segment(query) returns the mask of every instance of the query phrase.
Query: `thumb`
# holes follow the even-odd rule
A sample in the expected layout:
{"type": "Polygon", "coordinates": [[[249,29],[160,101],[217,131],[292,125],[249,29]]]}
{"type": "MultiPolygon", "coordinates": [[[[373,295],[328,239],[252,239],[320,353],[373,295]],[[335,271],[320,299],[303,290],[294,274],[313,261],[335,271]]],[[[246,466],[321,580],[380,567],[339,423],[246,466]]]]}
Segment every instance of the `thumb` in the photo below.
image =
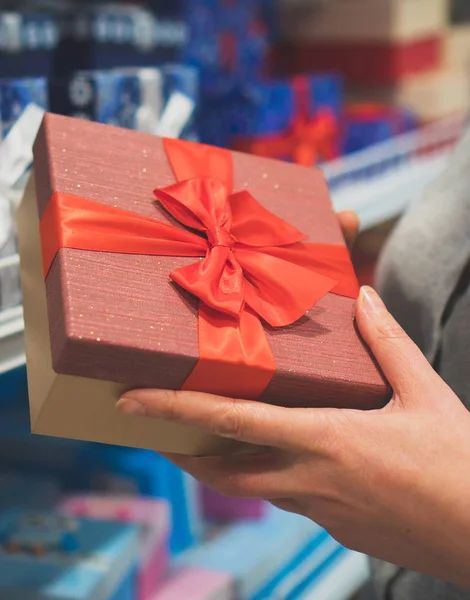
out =
{"type": "Polygon", "coordinates": [[[419,349],[391,315],[378,295],[374,290],[368,287],[362,287],[356,309],[356,318],[359,330],[363,338],[371,350],[395,394],[399,396],[401,401],[410,403],[426,398],[430,392],[436,392],[436,386],[441,386],[443,382],[433,369],[419,349]]]}

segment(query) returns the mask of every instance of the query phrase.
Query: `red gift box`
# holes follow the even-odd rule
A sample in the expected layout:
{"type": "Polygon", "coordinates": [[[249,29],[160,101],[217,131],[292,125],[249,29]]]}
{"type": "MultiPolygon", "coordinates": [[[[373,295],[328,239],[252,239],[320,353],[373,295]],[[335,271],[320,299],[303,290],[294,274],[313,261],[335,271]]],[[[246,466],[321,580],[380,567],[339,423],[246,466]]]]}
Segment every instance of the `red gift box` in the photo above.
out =
{"type": "Polygon", "coordinates": [[[428,71],[438,67],[442,63],[443,47],[443,40],[441,36],[432,36],[421,39],[403,42],[351,42],[346,41],[302,43],[298,45],[283,44],[274,50],[271,60],[274,72],[286,75],[326,70],[339,70],[349,83],[361,85],[388,85],[396,83],[411,75],[428,71]]]}
{"type": "Polygon", "coordinates": [[[24,294],[25,334],[32,426],[35,433],[192,454],[220,453],[239,447],[233,442],[210,437],[201,431],[115,412],[114,403],[125,390],[136,387],[197,390],[293,406],[340,406],[368,409],[384,405],[389,388],[357,333],[353,320],[357,281],[320,171],[177,140],[168,140],[88,122],[47,114],[34,147],[35,176],[22,203],[19,219],[21,267],[24,294]]]}

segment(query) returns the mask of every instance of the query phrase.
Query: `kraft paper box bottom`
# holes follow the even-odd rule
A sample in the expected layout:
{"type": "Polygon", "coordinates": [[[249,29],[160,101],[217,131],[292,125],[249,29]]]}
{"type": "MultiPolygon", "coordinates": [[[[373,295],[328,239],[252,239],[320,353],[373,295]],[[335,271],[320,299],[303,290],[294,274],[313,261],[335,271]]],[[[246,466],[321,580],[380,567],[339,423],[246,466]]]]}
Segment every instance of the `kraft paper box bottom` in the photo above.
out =
{"type": "Polygon", "coordinates": [[[23,295],[28,384],[32,433],[36,434],[147,449],[163,452],[193,455],[216,455],[233,452],[246,452],[253,448],[247,445],[208,435],[202,431],[172,423],[119,413],[114,409],[119,396],[128,389],[123,385],[112,382],[54,373],[52,362],[45,283],[43,270],[34,174],[32,175],[18,212],[18,229],[23,295]]]}

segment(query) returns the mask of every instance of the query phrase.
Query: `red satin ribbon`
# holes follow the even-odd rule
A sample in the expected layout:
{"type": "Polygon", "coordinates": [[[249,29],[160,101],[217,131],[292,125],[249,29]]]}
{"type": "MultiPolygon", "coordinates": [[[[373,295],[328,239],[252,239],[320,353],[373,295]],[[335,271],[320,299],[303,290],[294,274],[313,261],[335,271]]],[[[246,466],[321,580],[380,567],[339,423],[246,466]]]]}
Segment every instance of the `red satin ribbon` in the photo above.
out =
{"type": "Polygon", "coordinates": [[[233,176],[231,153],[225,150],[174,140],[165,140],[166,151],[178,183],[154,193],[168,212],[184,226],[204,236],[127,211],[75,196],[59,193],[53,195],[41,220],[41,233],[44,273],[46,278],[59,248],[72,248],[99,252],[195,257],[202,258],[193,264],[173,271],[170,276],[177,284],[199,298],[199,360],[183,388],[254,399],[265,390],[275,371],[275,363],[261,320],[274,327],[290,326],[329,291],[355,298],[359,289],[346,247],[305,243],[305,236],[296,229],[265,209],[246,191],[233,193],[233,176]]]}
{"type": "Polygon", "coordinates": [[[256,137],[240,137],[235,141],[234,148],[240,151],[248,152],[259,156],[279,158],[284,157],[290,157],[295,163],[305,166],[312,166],[317,164],[319,159],[331,160],[337,157],[337,152],[335,148],[335,140],[338,136],[339,128],[335,116],[329,108],[319,108],[314,115],[310,116],[308,81],[304,77],[295,78],[292,84],[294,89],[297,104],[295,117],[287,132],[282,134],[268,135],[256,137]]]}

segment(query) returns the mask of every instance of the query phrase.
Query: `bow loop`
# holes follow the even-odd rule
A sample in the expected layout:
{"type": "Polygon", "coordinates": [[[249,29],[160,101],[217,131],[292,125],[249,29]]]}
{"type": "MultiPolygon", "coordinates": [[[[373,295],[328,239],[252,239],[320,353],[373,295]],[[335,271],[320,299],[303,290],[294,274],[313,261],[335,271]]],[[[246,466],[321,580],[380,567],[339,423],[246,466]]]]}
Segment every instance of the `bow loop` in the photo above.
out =
{"type": "Polygon", "coordinates": [[[264,208],[247,190],[233,194],[230,198],[230,202],[232,214],[232,225],[231,232],[238,243],[257,248],[269,246],[281,246],[294,244],[306,240],[306,236],[291,225],[264,208]]]}
{"type": "Polygon", "coordinates": [[[224,183],[216,179],[208,178],[195,178],[182,181],[163,189],[154,190],[154,194],[164,207],[174,218],[187,227],[201,231],[214,231],[217,227],[230,231],[232,220],[232,216],[228,199],[228,191],[224,183]]]}
{"type": "Polygon", "coordinates": [[[218,245],[212,248],[205,258],[195,263],[173,271],[170,275],[173,281],[181,287],[194,295],[211,308],[234,317],[238,318],[244,306],[245,282],[243,272],[239,264],[236,260],[230,248],[218,245]]]}

